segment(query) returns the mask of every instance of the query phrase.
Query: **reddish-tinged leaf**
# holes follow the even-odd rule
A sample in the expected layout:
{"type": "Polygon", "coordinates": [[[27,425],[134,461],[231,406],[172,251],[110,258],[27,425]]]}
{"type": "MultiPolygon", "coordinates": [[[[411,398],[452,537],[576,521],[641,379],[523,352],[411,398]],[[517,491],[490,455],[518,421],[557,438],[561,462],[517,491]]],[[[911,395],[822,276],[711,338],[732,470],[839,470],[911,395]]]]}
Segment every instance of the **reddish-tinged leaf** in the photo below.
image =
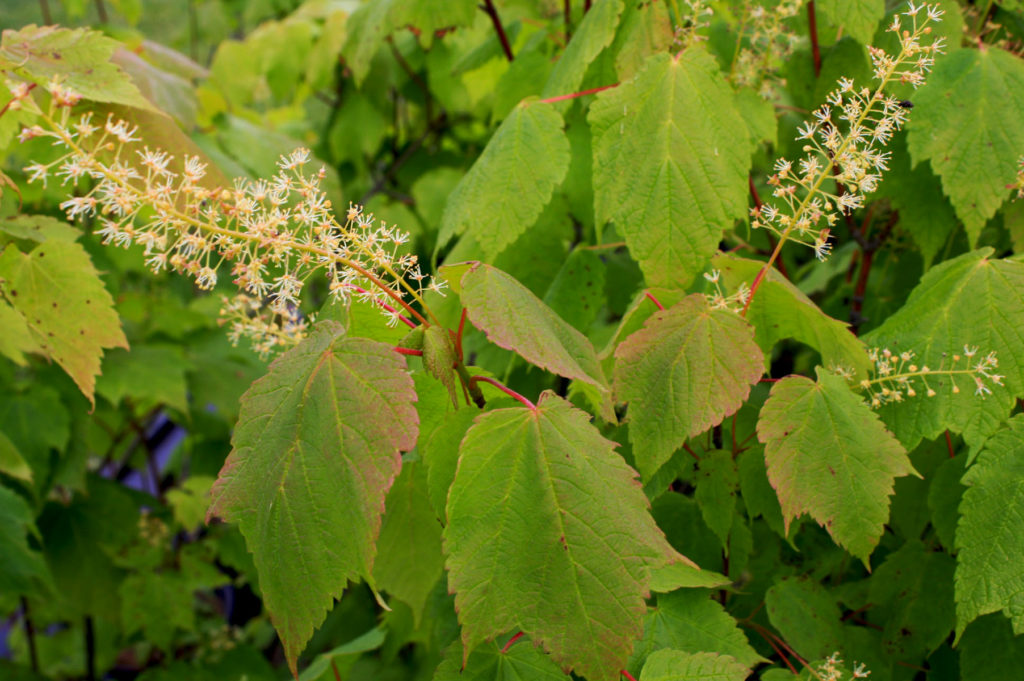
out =
{"type": "Polygon", "coordinates": [[[753,327],[733,312],[711,309],[703,295],[691,295],[667,310],[657,312],[646,321],[643,328],[630,336],[617,349],[614,381],[617,400],[629,402],[629,434],[638,468],[646,480],[691,437],[720,422],[739,408],[763,372],[763,354],[755,342],[753,327]]]}
{"type": "Polygon", "coordinates": [[[213,502],[207,515],[238,523],[255,561],[265,604],[280,636],[293,673],[302,648],[349,581],[360,579],[370,580],[386,494],[400,468],[400,453],[415,446],[417,431],[414,388],[403,359],[388,345],[364,339],[341,337],[342,327],[332,321],[319,324],[308,339],[274,361],[268,375],[255,382],[242,398],[239,420],[232,440],[233,448],[211,492],[213,502]]]}
{"type": "Polygon", "coordinates": [[[445,535],[450,588],[454,591],[466,651],[471,651],[479,642],[522,629],[561,665],[594,681],[614,681],[627,662],[635,640],[641,635],[651,568],[685,559],[671,548],[649,514],[647,502],[633,472],[614,451],[614,443],[604,439],[589,421],[589,416],[551,393],[544,393],[537,407],[500,409],[482,415],[463,439],[457,473],[449,494],[445,535]]]}
{"type": "MultiPolygon", "coordinates": [[[[470,321],[498,346],[517,353],[533,364],[564,377],[584,381],[604,391],[609,389],[592,344],[588,339],[559,316],[517,280],[499,269],[483,263],[471,263],[462,276],[459,291],[470,321]]],[[[456,275],[465,266],[457,264],[453,266],[456,275]]]]}
{"type": "Polygon", "coordinates": [[[903,448],[864,401],[849,389],[844,379],[818,369],[818,383],[801,376],[790,376],[775,384],[761,412],[757,428],[759,440],[764,443],[768,478],[778,494],[787,531],[791,520],[806,512],[826,529],[837,543],[866,562],[877,544],[889,515],[889,500],[895,477],[916,473],[903,448]]]}

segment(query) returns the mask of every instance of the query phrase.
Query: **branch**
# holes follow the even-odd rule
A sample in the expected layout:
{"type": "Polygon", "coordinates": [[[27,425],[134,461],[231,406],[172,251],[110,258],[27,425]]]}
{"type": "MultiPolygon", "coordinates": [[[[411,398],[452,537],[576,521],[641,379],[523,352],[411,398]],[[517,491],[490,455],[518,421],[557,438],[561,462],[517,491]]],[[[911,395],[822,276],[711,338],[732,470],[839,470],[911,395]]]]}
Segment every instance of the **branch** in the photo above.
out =
{"type": "Polygon", "coordinates": [[[807,12],[814,70],[815,77],[820,76],[821,68],[821,58],[816,21],[816,13],[814,0],[810,0],[807,5],[807,12]]]}
{"type": "Polygon", "coordinates": [[[490,17],[506,57],[509,62],[514,61],[514,56],[508,39],[497,11],[493,4],[493,0],[484,0],[484,4],[479,7],[490,17]]]}

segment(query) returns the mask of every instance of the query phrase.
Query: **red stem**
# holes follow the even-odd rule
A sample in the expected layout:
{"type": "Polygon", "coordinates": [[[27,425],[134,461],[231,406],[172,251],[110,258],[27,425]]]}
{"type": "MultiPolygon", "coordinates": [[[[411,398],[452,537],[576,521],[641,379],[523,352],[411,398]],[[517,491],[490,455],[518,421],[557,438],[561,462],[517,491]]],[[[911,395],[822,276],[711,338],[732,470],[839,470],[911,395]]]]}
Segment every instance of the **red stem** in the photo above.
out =
{"type": "Polygon", "coordinates": [[[512,390],[495,379],[483,376],[472,376],[469,383],[474,384],[481,381],[490,384],[494,386],[511,397],[519,401],[531,409],[536,409],[536,406],[528,399],[524,396],[512,390]]]}
{"type": "Polygon", "coordinates": [[[455,343],[457,355],[460,362],[464,361],[463,349],[462,342],[465,323],[467,316],[467,312],[466,308],[463,308],[461,314],[460,320],[456,337],[455,343]]]}
{"type": "Polygon", "coordinates": [[[586,90],[569,94],[557,96],[545,99],[539,100],[540,103],[552,103],[565,100],[572,99],[587,95],[596,93],[601,91],[618,87],[619,83],[614,83],[614,84],[593,88],[586,90]]]}
{"type": "Polygon", "coordinates": [[[492,0],[484,0],[484,4],[480,8],[490,17],[506,57],[510,63],[515,59],[507,36],[504,29],[499,15],[494,5],[492,0]]]}
{"type": "Polygon", "coordinates": [[[403,355],[412,356],[422,356],[424,351],[397,346],[393,348],[395,352],[403,355]]]}
{"type": "Polygon", "coordinates": [[[584,0],[584,14],[585,14],[590,10],[592,2],[592,0],[584,0]]]}
{"type": "Polygon", "coordinates": [[[759,382],[766,383],[773,383],[778,382],[782,379],[776,378],[771,378],[765,377],[760,379],[759,378],[759,382]]]}
{"type": "Polygon", "coordinates": [[[950,431],[947,429],[945,432],[945,437],[949,453],[949,458],[955,458],[955,452],[951,438],[950,431]]]}
{"type": "MultiPolygon", "coordinates": [[[[17,101],[17,98],[12,97],[12,99],[0,109],[0,116],[3,116],[8,110],[11,104],[15,101],[17,101]]],[[[27,92],[30,92],[37,87],[37,83],[30,83],[27,88],[27,92]]]]}
{"type": "Polygon", "coordinates": [[[504,646],[499,653],[503,654],[507,653],[511,646],[521,638],[524,634],[524,632],[520,631],[511,638],[504,646]]]}
{"type": "Polygon", "coordinates": [[[564,0],[563,5],[564,21],[565,23],[566,39],[567,44],[571,38],[572,25],[571,24],[571,0],[564,0]]]}
{"type": "MultiPolygon", "coordinates": [[[[748,176],[748,188],[757,210],[760,211],[763,205],[756,188],[752,176],[748,176]]],[[[790,279],[785,267],[781,259],[777,259],[776,265],[780,272],[786,279],[790,279]]],[[[766,235],[768,240],[771,251],[775,250],[777,243],[769,231],[766,235]]]]}
{"type": "Polygon", "coordinates": [[[625,677],[628,681],[636,681],[635,677],[632,676],[628,671],[624,670],[620,670],[621,675],[625,677]]]}
{"type": "Polygon", "coordinates": [[[658,309],[662,311],[665,309],[662,304],[658,301],[656,297],[649,292],[645,292],[645,296],[649,299],[656,305],[658,309]]]}
{"type": "Polygon", "coordinates": [[[684,450],[688,452],[691,456],[693,458],[698,461],[700,460],[699,454],[696,454],[688,444],[684,443],[683,446],[684,450]]]}
{"type": "Polygon", "coordinates": [[[810,37],[815,77],[819,77],[821,70],[821,57],[816,22],[816,17],[815,4],[814,0],[810,0],[807,5],[807,11],[810,37]]]}
{"type": "Polygon", "coordinates": [[[751,286],[749,295],[742,311],[741,316],[745,317],[749,309],[751,303],[768,270],[768,266],[766,265],[760,269],[751,286]]]}
{"type": "MultiPolygon", "coordinates": [[[[396,309],[390,305],[380,300],[374,300],[378,305],[387,311],[393,314],[401,321],[411,328],[416,328],[417,324],[412,320],[398,313],[396,309]]],[[[352,289],[364,294],[368,294],[369,292],[359,286],[352,284],[348,284],[347,286],[352,289]]]]}

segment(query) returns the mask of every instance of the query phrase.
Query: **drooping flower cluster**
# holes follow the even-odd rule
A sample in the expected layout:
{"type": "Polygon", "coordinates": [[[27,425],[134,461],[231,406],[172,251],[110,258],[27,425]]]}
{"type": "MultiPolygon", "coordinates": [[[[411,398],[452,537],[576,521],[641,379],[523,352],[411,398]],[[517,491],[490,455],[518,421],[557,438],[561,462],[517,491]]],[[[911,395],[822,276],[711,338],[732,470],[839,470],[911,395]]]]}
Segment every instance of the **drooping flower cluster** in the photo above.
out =
{"type": "Polygon", "coordinates": [[[98,124],[90,112],[73,119],[69,113],[77,98],[57,82],[50,86],[50,113],[44,113],[26,92],[12,90],[22,106],[34,108],[42,124],[24,128],[20,139],[49,138],[65,152],[54,161],[27,166],[30,180],[46,183],[50,177],[70,186],[88,185],[81,195],[71,197],[60,205],[70,219],[93,218],[104,243],[127,247],[137,243],[145,249],[146,263],[155,272],[170,270],[191,275],[200,289],[211,290],[227,270],[240,291],[222,310],[234,338],[251,337],[262,354],[303,338],[308,322],[298,310],[303,290],[313,273],[324,273],[331,295],[347,301],[353,294],[376,303],[393,324],[401,318],[395,306],[423,319],[413,307],[427,289],[440,292],[443,284],[422,274],[416,255],[403,251],[409,235],[350,204],[341,223],[335,216],[334,207],[321,187],[326,170],[307,172],[311,152],[300,148],[280,160],[277,173],[270,179],[236,180],[232,188],[207,186],[205,164],[198,158],[185,155],[178,170],[170,154],[140,144],[137,127],[111,117],[98,124]]]}
{"type": "Polygon", "coordinates": [[[804,4],[804,0],[782,0],[776,5],[768,9],[759,4],[745,3],[742,25],[738,40],[736,54],[731,71],[731,77],[735,85],[754,88],[763,98],[768,99],[774,97],[776,85],[785,85],[775,74],[802,39],[790,28],[786,21],[798,14],[804,4]],[[742,45],[743,37],[748,36],[749,45],[742,45]]]}
{"type": "Polygon", "coordinates": [[[778,159],[768,183],[778,203],[767,203],[752,212],[752,227],[769,229],[778,234],[781,240],[792,239],[813,249],[818,260],[826,260],[831,250],[829,235],[841,212],[848,213],[862,206],[865,194],[875,191],[891,154],[882,150],[907,120],[910,104],[885,93],[884,88],[892,82],[908,83],[916,87],[922,84],[943,44],[941,37],[925,45],[921,41],[931,32],[930,23],[939,20],[943,12],[935,5],[915,5],[903,14],[911,19],[911,27],[904,29],[900,15],[896,16],[888,29],[899,37],[901,51],[894,57],[879,48],[870,48],[875,77],[879,82],[877,89],[857,88],[851,79],[842,78],[827,100],[800,129],[797,139],[806,141],[803,150],[806,155],[796,163],[784,158],[778,159]],[[835,190],[831,192],[825,180],[835,180],[835,190]]]}
{"type": "MultiPolygon", "coordinates": [[[[847,681],[844,678],[844,663],[837,651],[826,659],[816,670],[816,677],[822,681],[847,681]]],[[[865,679],[869,677],[871,673],[863,663],[855,663],[848,681],[852,681],[859,679],[865,679]]]]}
{"type": "Polygon", "coordinates": [[[907,397],[917,397],[919,388],[928,397],[933,397],[948,384],[950,392],[957,395],[961,390],[956,380],[961,377],[968,377],[974,381],[974,393],[982,398],[992,393],[990,385],[1002,385],[1004,377],[993,372],[998,366],[996,352],[990,352],[983,356],[978,356],[978,348],[965,345],[962,354],[954,353],[951,357],[943,353],[941,364],[937,369],[915,363],[915,352],[908,351],[896,353],[887,348],[874,348],[869,351],[869,357],[873,363],[874,378],[861,380],[860,387],[866,391],[870,405],[874,408],[893,402],[903,402],[907,397]]]}

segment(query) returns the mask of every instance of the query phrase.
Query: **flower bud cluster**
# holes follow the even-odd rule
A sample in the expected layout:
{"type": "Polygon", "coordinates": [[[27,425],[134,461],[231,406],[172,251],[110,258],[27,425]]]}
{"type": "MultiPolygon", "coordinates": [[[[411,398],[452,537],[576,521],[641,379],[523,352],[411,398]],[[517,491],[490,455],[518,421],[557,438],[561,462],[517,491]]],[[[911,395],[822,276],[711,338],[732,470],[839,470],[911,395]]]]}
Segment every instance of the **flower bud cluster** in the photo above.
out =
{"type": "Polygon", "coordinates": [[[1024,198],[1024,156],[1021,156],[1017,163],[1019,165],[1015,182],[1008,185],[1007,188],[1016,191],[1015,199],[1019,199],[1024,198]]]}
{"type": "Polygon", "coordinates": [[[993,372],[999,365],[995,352],[990,352],[983,356],[977,356],[978,348],[965,345],[962,354],[954,353],[951,357],[944,352],[939,369],[932,369],[926,365],[918,365],[915,361],[915,353],[911,351],[896,353],[887,348],[874,348],[869,351],[869,357],[872,361],[874,378],[861,381],[860,387],[866,391],[870,405],[874,408],[893,402],[902,402],[905,398],[918,396],[918,390],[923,390],[926,397],[934,397],[948,379],[951,393],[958,394],[961,390],[955,379],[966,376],[974,381],[975,394],[983,398],[992,393],[990,385],[1003,385],[1003,376],[993,372]]]}
{"type": "Polygon", "coordinates": [[[745,10],[743,26],[738,40],[742,41],[744,35],[749,36],[749,46],[739,45],[732,69],[732,80],[736,85],[754,88],[765,100],[775,96],[775,85],[785,85],[776,75],[778,69],[802,39],[786,24],[787,20],[797,15],[804,5],[804,0],[782,0],[769,10],[761,5],[752,5],[748,2],[745,10]]]}
{"type": "Polygon", "coordinates": [[[727,295],[721,284],[721,270],[714,269],[702,276],[715,287],[715,294],[705,294],[712,309],[729,310],[739,314],[747,306],[751,293],[750,288],[746,282],[741,282],[736,292],[727,295]]]}
{"type": "Polygon", "coordinates": [[[907,120],[910,105],[884,93],[884,87],[896,81],[918,86],[922,83],[943,43],[941,38],[924,45],[922,41],[931,31],[930,23],[939,20],[943,12],[936,5],[917,6],[912,3],[904,16],[911,18],[911,28],[904,29],[898,14],[888,29],[898,35],[901,51],[894,57],[879,48],[869,48],[876,78],[881,82],[875,91],[856,87],[851,79],[842,78],[827,100],[798,131],[806,155],[795,164],[784,158],[778,159],[768,183],[777,202],[752,211],[752,227],[775,231],[782,240],[793,239],[813,249],[818,260],[826,260],[831,250],[829,235],[841,212],[848,213],[863,206],[865,194],[875,191],[889,160],[890,152],[881,151],[907,120]],[[836,181],[834,194],[825,187],[827,178],[836,181]]]}
{"type": "Polygon", "coordinates": [[[155,272],[171,270],[191,276],[200,290],[212,290],[228,271],[239,295],[225,303],[223,312],[233,339],[252,338],[261,354],[302,339],[308,323],[299,312],[301,295],[311,275],[324,274],[331,296],[347,301],[353,293],[378,304],[393,324],[401,319],[392,302],[418,316],[406,299],[421,303],[425,290],[441,291],[444,283],[423,275],[416,256],[403,249],[409,235],[350,204],[341,222],[335,216],[334,207],[321,187],[326,170],[308,171],[310,152],[301,148],[280,159],[277,173],[269,179],[236,180],[232,187],[209,187],[204,181],[208,168],[199,158],[186,155],[178,171],[169,153],[140,144],[137,127],[112,117],[98,124],[90,112],[72,119],[69,108],[79,99],[57,83],[50,87],[50,112],[45,114],[25,92],[18,101],[27,108],[32,107],[43,124],[23,128],[20,139],[49,138],[65,153],[47,164],[33,163],[26,168],[30,180],[45,183],[52,178],[81,191],[61,204],[69,219],[94,218],[104,243],[127,247],[136,243],[144,248],[147,265],[155,272]]]}
{"type": "Polygon", "coordinates": [[[699,34],[700,30],[710,26],[709,18],[714,14],[713,10],[708,5],[707,0],[683,0],[688,9],[683,11],[683,20],[675,30],[673,42],[677,45],[683,47],[688,47],[708,39],[699,34]]]}

